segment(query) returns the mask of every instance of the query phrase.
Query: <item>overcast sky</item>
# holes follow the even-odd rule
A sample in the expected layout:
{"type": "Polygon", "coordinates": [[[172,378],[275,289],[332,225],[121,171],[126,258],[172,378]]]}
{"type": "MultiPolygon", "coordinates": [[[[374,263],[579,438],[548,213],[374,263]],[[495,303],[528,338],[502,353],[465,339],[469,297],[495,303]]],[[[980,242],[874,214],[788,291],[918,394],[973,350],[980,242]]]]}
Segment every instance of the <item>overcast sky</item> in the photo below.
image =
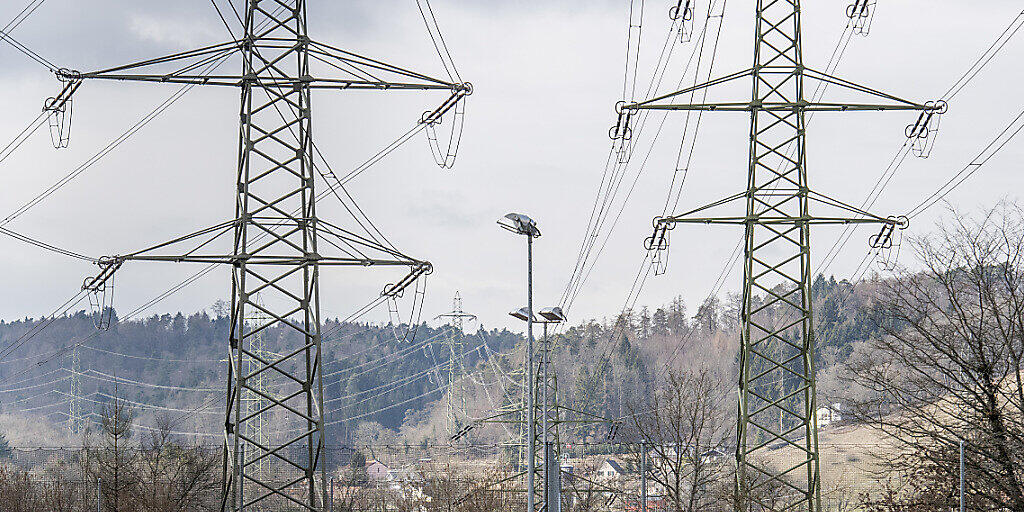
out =
{"type": "MultiPolygon", "coordinates": [[[[350,191],[371,218],[407,254],[434,262],[423,318],[447,311],[456,290],[487,327],[514,325],[504,314],[524,302],[525,244],[497,227],[494,220],[513,210],[537,218],[544,235],[536,244],[537,306],[556,303],[572,269],[603,170],[616,101],[621,97],[628,1],[432,1],[460,74],[476,87],[468,103],[462,147],[454,171],[436,168],[422,134],[350,184],[350,191]]],[[[89,255],[119,254],[231,218],[236,148],[237,90],[196,88],[119,148],[7,227],[89,255]]],[[[1019,2],[1004,0],[980,2],[880,0],[871,35],[852,39],[837,75],[911,99],[925,101],[941,95],[1019,12],[1019,2]]],[[[209,1],[50,0],[13,33],[21,42],[59,65],[84,71],[226,40],[226,32],[209,1]]],[[[978,78],[952,102],[930,159],[907,159],[873,209],[883,215],[903,213],[967,163],[1021,108],[1023,40],[1015,38],[978,78]]],[[[0,218],[85,161],[176,90],[176,86],[95,82],[83,85],[75,98],[71,148],[55,151],[44,128],[1,165],[0,218]]],[[[683,115],[670,115],[607,245],[571,313],[573,322],[614,315],[622,306],[644,253],[642,243],[664,202],[680,142],[683,115]]],[[[812,187],[856,205],[863,200],[901,143],[912,113],[847,113],[816,116],[808,133],[808,170],[812,187]]],[[[413,0],[310,1],[310,29],[312,38],[438,76],[444,74],[413,0]]],[[[408,128],[420,114],[442,100],[438,94],[353,92],[315,96],[314,134],[338,175],[357,165],[408,128]]],[[[3,238],[0,318],[44,315],[73,294],[94,266],[3,238]]],[[[730,228],[677,227],[667,274],[648,279],[637,305],[658,306],[681,294],[693,309],[711,287],[742,233],[730,228]]],[[[682,209],[740,191],[745,183],[748,118],[741,114],[707,114],[680,203],[682,209]]],[[[6,45],[0,45],[0,141],[12,139],[36,114],[59,85],[48,71],[6,45]]],[[[1015,142],[948,198],[955,206],[973,211],[1019,195],[1021,146],[1015,142]]],[[[322,283],[326,315],[342,317],[369,300],[396,275],[359,269],[325,272],[322,283]]],[[[124,266],[117,281],[116,309],[127,312],[184,278],[197,267],[137,263],[124,266]]],[[[845,1],[804,2],[804,53],[807,66],[823,68],[846,23],[845,1]]],[[[715,75],[749,67],[754,2],[732,0],[726,8],[715,75]]],[[[230,294],[228,273],[221,269],[159,304],[150,312],[197,311],[230,294]]],[[[669,25],[667,10],[675,2],[647,0],[640,76],[648,79],[669,25]]],[[[858,232],[828,271],[839,278],[850,274],[866,252],[869,228],[858,232]]],[[[693,42],[678,45],[664,83],[677,83],[693,42]]],[[[816,262],[838,233],[823,228],[812,235],[816,262]]],[[[913,223],[910,233],[928,233],[943,211],[939,206],[913,223]]],[[[0,23],[15,17],[25,1],[0,5],[0,23]]],[[[343,209],[325,202],[320,215],[332,219],[344,217],[343,209]]],[[[736,267],[722,292],[738,290],[741,277],[736,267]]],[[[388,319],[384,308],[367,316],[371,321],[388,319]]],[[[712,93],[711,100],[727,100],[733,90],[712,93]]],[[[708,5],[698,0],[698,25],[708,5]]],[[[630,167],[627,186],[639,168],[630,167]]]]}

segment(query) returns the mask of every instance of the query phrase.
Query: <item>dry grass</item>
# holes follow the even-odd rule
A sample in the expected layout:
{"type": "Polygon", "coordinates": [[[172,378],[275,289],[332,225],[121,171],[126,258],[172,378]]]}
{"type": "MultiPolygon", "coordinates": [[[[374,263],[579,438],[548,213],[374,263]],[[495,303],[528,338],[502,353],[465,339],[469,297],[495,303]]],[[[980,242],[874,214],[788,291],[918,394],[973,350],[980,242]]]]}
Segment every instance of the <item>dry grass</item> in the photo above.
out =
{"type": "MultiPolygon", "coordinates": [[[[823,499],[827,499],[830,494],[843,493],[849,495],[878,492],[883,489],[877,474],[880,469],[878,463],[878,455],[891,455],[895,448],[875,429],[866,425],[831,425],[819,430],[819,469],[822,481],[823,499]]],[[[768,452],[771,457],[769,464],[778,467],[788,467],[799,462],[803,456],[801,451],[791,446],[787,445],[768,452]]]]}

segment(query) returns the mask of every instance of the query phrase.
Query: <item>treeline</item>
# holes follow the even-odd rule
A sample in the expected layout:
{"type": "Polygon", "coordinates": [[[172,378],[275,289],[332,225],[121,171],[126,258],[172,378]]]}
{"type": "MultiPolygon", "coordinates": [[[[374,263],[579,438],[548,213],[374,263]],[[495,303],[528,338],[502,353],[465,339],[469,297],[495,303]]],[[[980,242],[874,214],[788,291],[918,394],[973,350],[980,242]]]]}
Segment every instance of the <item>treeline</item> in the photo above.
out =
{"type": "MultiPolygon", "coordinates": [[[[203,311],[189,315],[183,313],[155,315],[143,319],[112,322],[109,330],[97,331],[92,314],[82,311],[52,320],[27,318],[11,322],[0,321],[0,346],[22,345],[0,362],[0,411],[7,413],[48,414],[53,423],[65,422],[72,375],[80,375],[83,412],[90,416],[116,396],[135,403],[141,425],[167,414],[184,418],[177,430],[217,432],[222,422],[223,399],[194,415],[166,409],[193,410],[200,404],[223,392],[226,376],[229,317],[203,311]]],[[[344,419],[355,416],[397,430],[407,418],[443,396],[441,377],[449,359],[447,327],[432,328],[424,323],[411,330],[407,325],[348,323],[328,319],[323,326],[325,419],[338,425],[330,430],[343,438],[350,430],[344,419]],[[404,378],[401,386],[385,385],[404,378]]],[[[465,336],[464,344],[469,349],[485,343],[495,352],[509,350],[521,337],[504,329],[481,330],[465,336]]],[[[273,326],[262,334],[264,350],[280,354],[292,351],[299,341],[295,330],[273,326]]],[[[482,352],[467,353],[465,365],[475,365],[482,352]]],[[[87,423],[97,418],[88,416],[87,423]]]]}
{"type": "MultiPolygon", "coordinates": [[[[27,318],[11,322],[0,321],[0,346],[21,346],[0,361],[0,411],[10,413],[47,414],[53,424],[65,422],[73,372],[80,373],[82,404],[87,424],[95,419],[94,413],[115,396],[137,403],[140,424],[148,424],[168,413],[184,419],[179,431],[219,432],[222,402],[214,399],[225,388],[229,318],[216,305],[211,311],[155,315],[137,320],[117,321],[115,310],[109,330],[97,331],[92,314],[82,311],[52,320],[27,318]],[[187,413],[210,399],[215,403],[194,414],[187,413]]],[[[691,312],[680,297],[661,307],[625,312],[611,319],[586,321],[553,336],[556,344],[554,360],[563,405],[607,417],[623,416],[626,403],[648,394],[669,368],[702,363],[718,369],[730,380],[734,370],[738,339],[740,296],[730,295],[722,299],[711,297],[691,312]]],[[[411,331],[407,325],[348,323],[328,319],[323,326],[325,420],[332,424],[333,443],[349,443],[361,423],[372,422],[396,432],[411,424],[418,424],[416,443],[428,432],[443,433],[444,425],[423,426],[441,419],[431,412],[442,405],[447,381],[448,331],[422,324],[411,331]]],[[[879,323],[869,301],[876,282],[849,283],[818,275],[812,288],[818,349],[827,364],[846,359],[852,342],[869,338],[879,323]]],[[[522,335],[502,329],[481,330],[465,334],[462,344],[467,353],[459,371],[479,369],[485,352],[471,350],[485,343],[493,353],[503,353],[509,370],[522,358],[522,335]]],[[[293,329],[273,327],[261,335],[265,351],[286,353],[299,342],[293,329]]]]}
{"type": "MultiPolygon", "coordinates": [[[[561,347],[556,358],[561,396],[571,408],[615,419],[626,414],[626,405],[650,394],[657,384],[664,381],[669,370],[702,365],[715,369],[727,382],[732,382],[736,373],[742,297],[735,293],[724,298],[712,297],[707,299],[692,312],[680,297],[661,307],[626,311],[612,319],[594,320],[568,329],[556,338],[561,347]]],[[[867,280],[856,283],[818,275],[813,282],[811,293],[813,302],[817,352],[822,355],[819,367],[844,361],[849,357],[854,343],[875,336],[884,320],[872,301],[880,282],[867,280]]],[[[793,313],[776,306],[760,314],[780,318],[793,313]]],[[[762,304],[763,297],[754,297],[755,308],[762,304]]],[[[589,430],[592,435],[600,435],[596,427],[589,430]]],[[[788,336],[798,336],[794,328],[788,336]]]]}

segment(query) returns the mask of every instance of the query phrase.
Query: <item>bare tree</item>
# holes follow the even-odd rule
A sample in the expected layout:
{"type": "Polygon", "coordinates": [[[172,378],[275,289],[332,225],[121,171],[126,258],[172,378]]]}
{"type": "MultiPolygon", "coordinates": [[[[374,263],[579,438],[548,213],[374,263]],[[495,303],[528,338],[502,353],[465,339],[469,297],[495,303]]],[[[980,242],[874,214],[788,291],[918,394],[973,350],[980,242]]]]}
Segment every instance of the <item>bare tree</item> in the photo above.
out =
{"type": "Polygon", "coordinates": [[[793,505],[793,493],[794,483],[787,481],[787,476],[775,477],[768,477],[774,472],[766,461],[754,461],[760,470],[746,473],[746,490],[742,491],[735,483],[737,477],[735,464],[729,465],[728,471],[724,472],[720,481],[725,485],[720,485],[714,488],[714,493],[716,505],[707,509],[718,511],[762,511],[789,510],[793,505]]]}
{"type": "Polygon", "coordinates": [[[857,345],[842,377],[861,390],[851,401],[853,416],[878,428],[895,446],[884,458],[885,470],[902,473],[923,484],[921,489],[904,490],[901,495],[887,494],[892,506],[877,509],[900,510],[909,502],[914,510],[948,510],[955,502],[959,447],[962,442],[966,450],[967,489],[973,509],[1024,510],[1024,376],[1021,371],[1024,360],[1024,212],[1015,205],[1001,204],[976,219],[957,215],[933,236],[911,241],[920,271],[901,270],[885,286],[876,303],[885,320],[879,326],[882,335],[857,345]]]}
{"type": "Polygon", "coordinates": [[[220,487],[220,458],[213,450],[197,445],[178,442],[172,432],[175,422],[167,416],[157,417],[155,429],[145,436],[139,448],[138,466],[139,484],[136,490],[136,498],[144,510],[171,512],[199,510],[212,510],[219,505],[218,499],[212,499],[220,487]]]}
{"type": "MultiPolygon", "coordinates": [[[[705,509],[712,498],[711,487],[722,478],[723,468],[720,455],[727,439],[726,416],[724,407],[726,394],[722,380],[705,365],[693,370],[681,372],[670,371],[666,382],[646,400],[629,403],[631,437],[649,451],[649,478],[659,487],[663,489],[670,504],[675,510],[691,512],[705,509]]],[[[636,453],[631,461],[634,467],[639,467],[642,454],[636,453]]]]}
{"type": "Polygon", "coordinates": [[[137,484],[136,464],[138,452],[130,445],[135,417],[135,410],[126,402],[118,397],[115,385],[114,399],[103,406],[99,433],[100,439],[95,446],[89,437],[85,448],[86,460],[86,469],[92,480],[100,479],[103,502],[108,509],[117,512],[129,510],[131,489],[137,484]]]}
{"type": "Polygon", "coordinates": [[[594,463],[583,460],[578,464],[574,465],[572,472],[562,475],[562,482],[563,510],[567,512],[595,512],[602,509],[609,502],[609,493],[608,488],[595,482],[593,478],[597,470],[594,463]]]}
{"type": "Polygon", "coordinates": [[[357,426],[353,435],[353,439],[356,449],[369,454],[373,459],[379,460],[378,448],[396,444],[397,436],[396,432],[381,425],[380,423],[371,421],[363,421],[357,426]]]}

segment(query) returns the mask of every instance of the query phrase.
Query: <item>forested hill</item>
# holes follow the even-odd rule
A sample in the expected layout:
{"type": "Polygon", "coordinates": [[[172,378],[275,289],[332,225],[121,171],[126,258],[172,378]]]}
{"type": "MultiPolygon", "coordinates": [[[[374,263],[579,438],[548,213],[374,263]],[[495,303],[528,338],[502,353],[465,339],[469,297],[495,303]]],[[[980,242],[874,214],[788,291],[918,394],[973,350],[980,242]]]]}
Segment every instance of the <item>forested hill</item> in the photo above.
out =
{"type": "MultiPolygon", "coordinates": [[[[742,300],[738,294],[730,294],[723,298],[711,297],[692,310],[679,298],[659,308],[627,311],[611,319],[588,322],[568,329],[560,338],[564,348],[556,357],[562,396],[573,408],[615,418],[629,414],[630,404],[644,404],[652,383],[664,380],[670,370],[703,364],[718,372],[724,382],[733,383],[738,375],[736,366],[740,334],[739,316],[742,300]]],[[[869,279],[855,283],[818,276],[812,286],[818,369],[823,369],[845,360],[850,354],[853,342],[868,338],[877,332],[880,315],[875,309],[873,298],[883,282],[869,279]]],[[[774,306],[759,312],[763,325],[786,325],[792,321],[792,312],[774,306]]],[[[755,310],[763,299],[755,296],[755,310]]],[[[783,335],[796,336],[796,330],[791,330],[783,335]]],[[[775,294],[784,295],[783,289],[776,289],[775,294]]]]}
{"type": "MultiPolygon", "coordinates": [[[[43,417],[52,428],[33,437],[41,444],[64,442],[73,374],[79,375],[82,410],[88,421],[96,421],[104,405],[115,395],[132,403],[140,425],[152,425],[159,415],[177,420],[175,431],[209,433],[211,441],[222,427],[229,318],[203,313],[164,315],[112,323],[110,330],[98,331],[91,315],[83,311],[51,321],[28,318],[12,322],[0,321],[0,347],[19,347],[0,359],[0,411],[8,417],[43,417]]],[[[619,418],[670,368],[701,362],[719,368],[731,383],[738,340],[739,296],[709,299],[692,311],[679,298],[662,307],[626,312],[612,318],[579,323],[558,334],[554,359],[562,401],[568,405],[619,418]]],[[[448,329],[420,325],[413,334],[406,326],[330,322],[323,325],[325,411],[334,442],[346,442],[362,423],[372,423],[370,430],[414,442],[447,437],[444,408],[449,374],[448,329]]],[[[489,415],[497,405],[515,400],[512,371],[522,363],[521,335],[508,330],[478,330],[462,337],[465,359],[456,367],[460,420],[489,415]]],[[[870,280],[854,284],[818,276],[813,285],[820,366],[846,358],[851,343],[869,337],[876,327],[870,299],[879,283],[870,280]]],[[[299,344],[292,329],[270,328],[262,338],[265,351],[282,354],[299,344]]],[[[272,388],[281,377],[270,375],[267,385],[272,388]]]]}
{"type": "MultiPolygon", "coordinates": [[[[8,356],[0,359],[0,411],[12,415],[43,415],[52,426],[66,422],[73,374],[80,376],[83,413],[93,422],[105,403],[115,395],[134,403],[139,425],[151,425],[157,416],[166,415],[179,420],[175,430],[215,433],[223,423],[223,397],[227,367],[229,318],[200,312],[192,315],[166,314],[139,320],[113,322],[108,331],[97,331],[93,316],[84,311],[56,319],[42,330],[47,319],[27,319],[0,323],[0,346],[21,345],[8,356]],[[188,412],[205,405],[196,415],[188,412]]],[[[328,422],[334,422],[333,432],[343,433],[345,417],[360,417],[396,430],[410,416],[443,396],[449,358],[446,343],[449,330],[422,325],[412,332],[404,325],[376,325],[328,320],[323,327],[324,389],[328,422]]],[[[467,352],[485,343],[490,351],[501,352],[512,348],[521,336],[506,330],[480,330],[464,337],[467,352]]],[[[262,336],[265,351],[281,354],[293,350],[298,343],[293,329],[271,328],[262,336]]],[[[484,349],[466,354],[466,365],[476,364],[484,349]]],[[[282,377],[269,371],[267,385],[272,387],[282,377]]]]}

